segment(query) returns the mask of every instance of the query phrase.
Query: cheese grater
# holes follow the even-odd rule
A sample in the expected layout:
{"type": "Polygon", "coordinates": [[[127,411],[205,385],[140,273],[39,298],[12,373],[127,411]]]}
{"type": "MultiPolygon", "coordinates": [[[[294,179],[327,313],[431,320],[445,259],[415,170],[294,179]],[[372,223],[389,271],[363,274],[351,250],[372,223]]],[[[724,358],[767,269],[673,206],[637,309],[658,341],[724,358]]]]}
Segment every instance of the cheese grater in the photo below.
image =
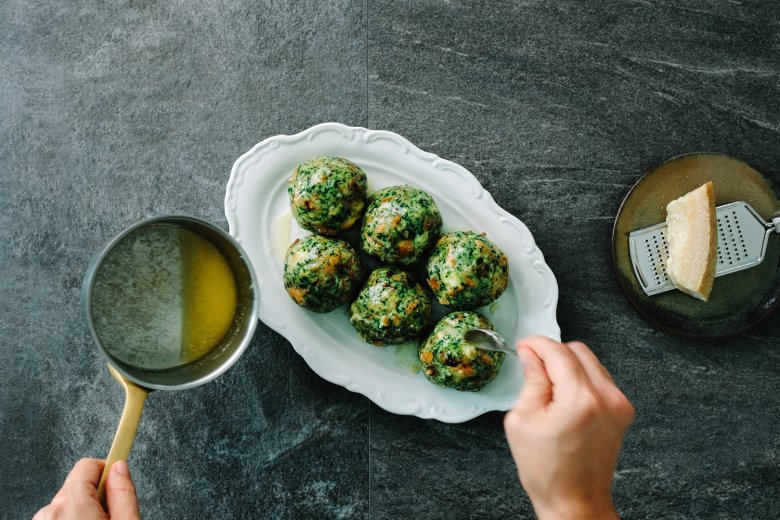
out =
{"type": "MultiPolygon", "coordinates": [[[[718,241],[717,246],[717,259],[715,277],[721,276],[756,266],[762,262],[766,252],[769,235],[774,232],[780,233],[780,216],[773,217],[771,223],[765,221],[747,202],[741,201],[716,207],[718,241]]],[[[666,239],[667,224],[663,222],[653,226],[634,231],[629,234],[629,251],[633,269],[642,288],[647,295],[656,295],[676,288],[666,274],[666,262],[668,255],[668,247],[666,239]]]]}

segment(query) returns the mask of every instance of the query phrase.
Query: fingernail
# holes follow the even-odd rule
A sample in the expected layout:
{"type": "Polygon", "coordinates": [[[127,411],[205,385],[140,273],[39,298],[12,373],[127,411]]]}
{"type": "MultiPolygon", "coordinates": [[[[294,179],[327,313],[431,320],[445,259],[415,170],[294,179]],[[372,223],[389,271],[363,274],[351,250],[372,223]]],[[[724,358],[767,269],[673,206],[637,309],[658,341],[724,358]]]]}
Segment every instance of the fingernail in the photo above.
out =
{"type": "Polygon", "coordinates": [[[123,460],[117,460],[112,466],[112,470],[119,474],[125,475],[129,475],[129,470],[127,462],[123,460]]]}

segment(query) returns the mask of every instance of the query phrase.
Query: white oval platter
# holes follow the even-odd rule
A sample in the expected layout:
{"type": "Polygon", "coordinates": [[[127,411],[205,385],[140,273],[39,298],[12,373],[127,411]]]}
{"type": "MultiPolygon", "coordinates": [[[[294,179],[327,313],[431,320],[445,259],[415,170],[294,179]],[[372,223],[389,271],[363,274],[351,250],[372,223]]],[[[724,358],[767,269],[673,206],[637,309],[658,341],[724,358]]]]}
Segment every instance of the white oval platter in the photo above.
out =
{"type": "Polygon", "coordinates": [[[498,377],[479,392],[461,392],[437,386],[427,381],[416,365],[416,345],[377,347],[361,341],[348,321],[347,306],[326,314],[318,314],[297,306],[286,293],[282,279],[284,253],[289,244],[308,233],[299,229],[290,215],[287,186],[291,172],[297,164],[317,155],[343,156],[359,165],[367,173],[369,194],[385,186],[407,184],[423,189],[433,196],[443,217],[444,231],[471,230],[484,233],[508,255],[510,278],[508,289],[494,304],[478,310],[488,317],[510,345],[525,335],[536,334],[560,340],[560,329],[556,320],[558,293],[557,282],[527,227],[514,216],[500,208],[469,171],[457,164],[421,150],[399,134],[324,122],[297,134],[273,136],[259,143],[235,162],[226,189],[225,210],[230,232],[244,248],[256,272],[259,287],[261,320],[288,340],[295,350],[316,373],[327,380],[364,395],[386,411],[454,423],[463,422],[489,411],[508,410],[514,404],[522,384],[522,368],[517,356],[507,355],[498,377]]]}

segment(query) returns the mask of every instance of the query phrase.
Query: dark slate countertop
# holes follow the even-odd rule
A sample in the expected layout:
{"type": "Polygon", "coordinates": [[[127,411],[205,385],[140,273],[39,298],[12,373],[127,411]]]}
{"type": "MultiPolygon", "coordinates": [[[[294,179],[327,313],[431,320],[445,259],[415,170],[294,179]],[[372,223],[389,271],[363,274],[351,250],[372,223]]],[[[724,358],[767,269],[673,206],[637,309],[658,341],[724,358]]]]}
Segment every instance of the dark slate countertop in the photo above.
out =
{"type": "MultiPolygon", "coordinates": [[[[636,406],[638,418],[627,436],[615,480],[615,503],[626,519],[775,519],[780,517],[780,322],[775,315],[738,338],[705,344],[660,333],[635,312],[619,288],[611,265],[610,242],[613,220],[624,196],[642,174],[667,158],[691,151],[715,151],[739,157],[780,186],[780,3],[773,0],[510,1],[466,1],[181,2],[131,1],[121,4],[9,0],[0,4],[0,355],[0,442],[4,464],[0,477],[0,518],[28,518],[50,500],[74,462],[82,456],[105,457],[122,407],[122,398],[84,324],[78,295],[88,260],[111,236],[143,218],[166,213],[194,214],[228,228],[222,206],[233,161],[263,138],[298,132],[325,120],[398,132],[423,149],[467,167],[502,206],[529,226],[559,284],[558,318],[564,339],[581,339],[591,346],[636,406]]],[[[532,509],[518,482],[503,433],[501,413],[494,412],[458,425],[392,414],[313,373],[285,339],[261,323],[248,350],[233,368],[212,383],[184,392],[156,393],[149,399],[130,460],[145,518],[208,518],[532,518],[532,509]]]]}

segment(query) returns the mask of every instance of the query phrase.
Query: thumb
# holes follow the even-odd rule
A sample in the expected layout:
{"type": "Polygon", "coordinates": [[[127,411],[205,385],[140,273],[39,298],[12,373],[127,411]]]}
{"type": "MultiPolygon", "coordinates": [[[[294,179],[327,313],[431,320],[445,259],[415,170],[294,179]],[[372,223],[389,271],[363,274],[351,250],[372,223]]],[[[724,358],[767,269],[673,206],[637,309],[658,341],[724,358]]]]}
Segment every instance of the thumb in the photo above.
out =
{"type": "Polygon", "coordinates": [[[535,409],[542,408],[548,404],[552,398],[552,384],[547,374],[543,363],[535,353],[525,345],[518,344],[518,354],[524,366],[524,376],[525,380],[519,397],[517,402],[516,407],[524,409],[535,409]]]}
{"type": "Polygon", "coordinates": [[[123,460],[119,460],[112,465],[109,472],[106,483],[106,496],[108,512],[112,520],[140,520],[140,514],[138,506],[135,487],[131,479],[127,462],[123,460]]]}

